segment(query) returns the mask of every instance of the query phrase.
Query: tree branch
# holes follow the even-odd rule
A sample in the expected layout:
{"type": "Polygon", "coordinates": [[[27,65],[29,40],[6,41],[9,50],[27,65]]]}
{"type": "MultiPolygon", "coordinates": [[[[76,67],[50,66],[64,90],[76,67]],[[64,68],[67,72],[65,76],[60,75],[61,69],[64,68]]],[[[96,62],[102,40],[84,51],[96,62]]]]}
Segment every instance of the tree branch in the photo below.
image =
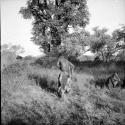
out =
{"type": "Polygon", "coordinates": [[[57,7],[58,9],[59,3],[58,5],[58,0],[55,0],[55,7],[57,7]]]}

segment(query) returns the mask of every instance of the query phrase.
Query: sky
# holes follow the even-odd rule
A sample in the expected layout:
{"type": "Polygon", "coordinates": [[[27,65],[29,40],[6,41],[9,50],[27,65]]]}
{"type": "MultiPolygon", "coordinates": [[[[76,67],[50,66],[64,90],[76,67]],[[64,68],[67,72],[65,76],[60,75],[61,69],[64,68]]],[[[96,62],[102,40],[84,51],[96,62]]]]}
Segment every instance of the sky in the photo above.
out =
{"type": "MultiPolygon", "coordinates": [[[[25,49],[25,53],[21,56],[31,55],[33,56],[42,55],[38,48],[40,48],[34,44],[30,39],[32,37],[31,33],[32,29],[32,21],[30,20],[23,19],[22,15],[20,14],[19,13],[20,7],[26,6],[25,5],[27,0],[1,0],[1,44],[5,44],[6,43],[16,45],[20,45],[25,49]]],[[[87,24],[86,30],[90,31],[91,32],[93,27],[98,26],[101,28],[105,27],[109,29],[108,33],[110,33],[117,28],[119,28],[121,24],[124,24],[125,26],[125,0],[88,0],[88,2],[87,3],[90,14],[90,22],[88,26],[87,24]]]]}

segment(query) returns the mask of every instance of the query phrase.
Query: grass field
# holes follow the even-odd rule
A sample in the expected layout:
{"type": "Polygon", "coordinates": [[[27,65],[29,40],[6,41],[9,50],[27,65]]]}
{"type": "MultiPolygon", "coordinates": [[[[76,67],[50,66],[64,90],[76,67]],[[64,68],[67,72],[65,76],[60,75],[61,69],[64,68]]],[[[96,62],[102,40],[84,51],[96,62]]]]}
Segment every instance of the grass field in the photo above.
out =
{"type": "Polygon", "coordinates": [[[94,87],[98,80],[100,85],[109,75],[115,71],[119,74],[120,78],[123,79],[124,73],[124,65],[120,65],[110,64],[110,66],[98,65],[91,65],[87,66],[82,64],[76,67],[75,71],[73,75],[74,77],[72,83],[72,89],[70,93],[65,95],[64,98],[59,98],[57,94],[57,77],[59,73],[58,69],[48,68],[43,68],[42,66],[31,63],[31,61],[24,60],[18,61],[10,65],[5,67],[1,72],[1,123],[4,125],[125,125],[125,89],[115,88],[108,90],[106,87],[100,88],[100,86],[94,87]]]}

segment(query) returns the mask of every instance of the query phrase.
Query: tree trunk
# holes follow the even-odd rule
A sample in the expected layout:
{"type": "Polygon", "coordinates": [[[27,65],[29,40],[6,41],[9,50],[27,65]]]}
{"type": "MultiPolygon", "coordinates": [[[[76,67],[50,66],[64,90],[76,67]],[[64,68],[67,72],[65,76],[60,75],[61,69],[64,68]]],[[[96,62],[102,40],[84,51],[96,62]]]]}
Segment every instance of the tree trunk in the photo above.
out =
{"type": "Polygon", "coordinates": [[[105,62],[105,59],[104,54],[101,50],[100,52],[102,56],[103,61],[105,62]]]}
{"type": "Polygon", "coordinates": [[[50,29],[51,31],[51,38],[52,36],[51,44],[56,47],[60,45],[61,43],[61,37],[59,33],[57,28],[53,26],[52,25],[50,29]]]}

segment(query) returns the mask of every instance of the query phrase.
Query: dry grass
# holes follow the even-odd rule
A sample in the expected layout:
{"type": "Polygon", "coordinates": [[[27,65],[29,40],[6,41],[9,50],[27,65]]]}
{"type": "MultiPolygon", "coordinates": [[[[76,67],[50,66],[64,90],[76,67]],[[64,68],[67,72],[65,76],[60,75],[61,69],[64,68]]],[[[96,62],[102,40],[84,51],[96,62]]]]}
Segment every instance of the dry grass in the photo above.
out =
{"type": "Polygon", "coordinates": [[[99,124],[106,125],[123,125],[125,122],[125,91],[118,88],[109,90],[105,87],[101,89],[100,87],[95,88],[95,86],[90,84],[91,80],[100,79],[99,75],[100,73],[103,80],[105,76],[108,76],[104,69],[95,69],[93,71],[85,73],[74,73],[74,78],[72,84],[72,91],[68,94],[63,97],[65,98],[59,98],[56,92],[57,90],[57,78],[59,71],[54,69],[42,68],[40,66],[32,65],[26,61],[21,61],[9,66],[2,71],[1,86],[1,106],[2,124],[5,125],[64,125],[101,125],[99,124]],[[95,70],[97,70],[98,74],[93,75],[95,70]],[[102,70],[102,74],[101,71],[102,70]]]}

